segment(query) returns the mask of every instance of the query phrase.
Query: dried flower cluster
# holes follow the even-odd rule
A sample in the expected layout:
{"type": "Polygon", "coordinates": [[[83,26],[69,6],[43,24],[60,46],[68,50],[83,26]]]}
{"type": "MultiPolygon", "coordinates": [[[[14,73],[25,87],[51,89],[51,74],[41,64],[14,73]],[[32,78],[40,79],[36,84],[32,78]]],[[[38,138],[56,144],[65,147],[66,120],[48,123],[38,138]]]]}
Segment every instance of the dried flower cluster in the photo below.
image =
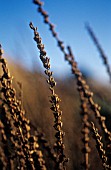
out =
{"type": "Polygon", "coordinates": [[[94,135],[94,137],[96,141],[96,145],[97,149],[102,161],[102,164],[105,170],[107,170],[111,169],[111,168],[107,163],[108,158],[107,158],[106,154],[102,141],[102,136],[99,135],[97,127],[96,129],[95,126],[93,122],[90,123],[92,123],[92,127],[94,135]]]}
{"type": "Polygon", "coordinates": [[[51,159],[55,162],[56,165],[57,161],[56,155],[54,151],[51,147],[45,136],[45,135],[41,129],[36,127],[30,122],[30,126],[34,129],[34,133],[36,137],[37,135],[38,141],[40,144],[41,144],[45,151],[47,151],[47,153],[51,159]]]}
{"type": "Polygon", "coordinates": [[[54,86],[56,86],[56,83],[52,75],[53,74],[50,70],[50,60],[47,56],[45,49],[40,36],[38,32],[37,33],[37,28],[34,27],[32,23],[30,23],[30,27],[34,32],[34,40],[36,41],[38,49],[39,49],[40,53],[40,58],[42,62],[45,69],[45,73],[48,77],[47,82],[48,83],[50,87],[49,88],[51,92],[51,99],[50,97],[51,108],[49,108],[53,111],[54,119],[55,117],[54,123],[54,127],[56,131],[55,138],[56,136],[56,141],[54,145],[54,150],[56,151],[57,155],[57,163],[56,168],[61,170],[64,169],[65,169],[65,162],[67,162],[66,155],[65,157],[64,151],[65,145],[64,147],[63,139],[64,133],[62,129],[63,124],[61,118],[62,112],[59,107],[60,107],[59,105],[60,99],[56,93],[55,94],[54,86]]]}
{"type": "MultiPolygon", "coordinates": [[[[38,168],[44,170],[46,169],[44,159],[43,161],[43,156],[41,151],[38,150],[39,146],[35,137],[30,135],[30,129],[29,120],[25,117],[25,113],[21,108],[21,104],[16,98],[16,94],[15,90],[12,86],[12,78],[11,78],[8,70],[6,61],[2,57],[3,51],[1,48],[1,44],[0,46],[0,62],[2,65],[3,73],[1,77],[0,78],[1,104],[1,110],[0,114],[1,118],[1,126],[5,128],[3,129],[2,127],[2,141],[4,136],[5,138],[5,142],[4,147],[6,147],[8,153],[4,153],[6,157],[8,162],[7,166],[12,166],[14,167],[10,169],[14,169],[14,168],[23,170],[27,168],[34,170],[38,168]],[[35,166],[34,163],[35,159],[36,161],[35,166]],[[13,151],[13,153],[11,149],[15,150],[13,151]],[[13,164],[16,162],[16,165],[13,164]]],[[[2,156],[3,158],[3,153],[2,156]]]]}

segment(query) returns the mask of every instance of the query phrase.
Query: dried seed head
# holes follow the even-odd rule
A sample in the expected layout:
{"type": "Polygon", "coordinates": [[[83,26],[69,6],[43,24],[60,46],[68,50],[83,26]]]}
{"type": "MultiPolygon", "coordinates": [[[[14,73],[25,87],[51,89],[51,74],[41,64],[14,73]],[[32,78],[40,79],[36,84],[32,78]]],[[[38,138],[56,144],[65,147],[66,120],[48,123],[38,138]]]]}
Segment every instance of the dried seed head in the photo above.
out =
{"type": "Polygon", "coordinates": [[[39,0],[33,0],[34,3],[40,6],[42,6],[44,3],[39,0]]]}

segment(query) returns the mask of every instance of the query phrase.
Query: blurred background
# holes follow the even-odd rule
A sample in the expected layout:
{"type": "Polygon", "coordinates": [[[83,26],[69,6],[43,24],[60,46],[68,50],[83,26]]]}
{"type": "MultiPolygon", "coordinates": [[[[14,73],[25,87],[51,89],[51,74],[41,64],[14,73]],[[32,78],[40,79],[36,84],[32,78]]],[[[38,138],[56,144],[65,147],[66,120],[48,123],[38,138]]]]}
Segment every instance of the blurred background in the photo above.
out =
{"type": "MultiPolygon", "coordinates": [[[[49,12],[49,18],[52,23],[56,25],[55,29],[59,36],[62,41],[63,39],[65,46],[69,45],[72,47],[75,57],[80,69],[88,76],[90,76],[96,80],[108,84],[109,82],[109,78],[107,74],[99,53],[95,45],[90,37],[87,32],[85,27],[85,23],[89,23],[92,28],[102,47],[105,53],[108,58],[109,64],[111,65],[111,7],[111,1],[107,0],[70,0],[52,0],[44,0],[44,4],[43,9],[49,12]]],[[[28,26],[31,20],[34,24],[34,25],[38,27],[38,30],[41,36],[46,49],[47,53],[51,60],[51,68],[57,78],[65,78],[70,75],[71,76],[70,66],[64,60],[63,54],[61,52],[57,47],[56,41],[52,36],[48,29],[48,26],[43,23],[43,19],[41,15],[37,11],[37,6],[32,3],[32,0],[21,0],[17,1],[13,0],[10,1],[6,0],[0,2],[0,17],[1,21],[0,34],[0,42],[2,45],[5,52],[5,56],[11,61],[12,60],[17,63],[21,63],[23,67],[31,71],[36,69],[40,72],[43,71],[42,64],[38,57],[39,54],[34,41],[33,40],[33,33],[28,26]]]]}

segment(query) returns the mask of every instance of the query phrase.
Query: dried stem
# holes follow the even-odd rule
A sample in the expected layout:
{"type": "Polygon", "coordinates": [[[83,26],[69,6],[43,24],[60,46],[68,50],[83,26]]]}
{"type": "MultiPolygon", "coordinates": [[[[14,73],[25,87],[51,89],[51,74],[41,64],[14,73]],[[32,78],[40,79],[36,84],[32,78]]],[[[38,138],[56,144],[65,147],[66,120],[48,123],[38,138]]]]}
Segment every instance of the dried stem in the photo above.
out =
{"type": "Polygon", "coordinates": [[[19,88],[19,94],[18,98],[19,96],[19,100],[21,103],[21,110],[23,107],[23,86],[22,82],[18,81],[17,80],[17,84],[19,88]]]}
{"type": "Polygon", "coordinates": [[[92,123],[92,130],[93,128],[94,137],[96,141],[96,146],[100,157],[102,161],[102,164],[105,170],[107,170],[111,169],[111,168],[107,163],[108,158],[107,158],[106,154],[102,141],[102,136],[99,135],[97,127],[96,129],[95,126],[93,122],[92,123]]]}
{"type": "Polygon", "coordinates": [[[45,73],[48,77],[47,82],[48,83],[50,87],[49,88],[51,92],[51,100],[50,98],[51,108],[49,108],[53,111],[54,119],[55,117],[54,123],[54,127],[56,131],[55,138],[56,136],[56,140],[54,148],[56,150],[57,154],[58,161],[57,168],[61,170],[61,169],[65,169],[65,162],[67,162],[66,155],[65,157],[64,151],[65,145],[64,147],[63,139],[64,133],[62,129],[63,124],[61,118],[62,112],[59,107],[60,107],[59,105],[60,99],[56,93],[55,94],[54,86],[56,86],[56,83],[52,75],[53,74],[50,70],[50,60],[47,56],[46,51],[44,49],[44,45],[42,44],[42,40],[37,31],[37,28],[34,27],[32,23],[30,23],[30,27],[34,32],[34,40],[36,41],[38,49],[39,49],[40,53],[40,58],[42,62],[45,69],[45,73]]]}
{"type": "Polygon", "coordinates": [[[42,15],[44,19],[44,23],[48,25],[49,26],[49,30],[50,30],[54,38],[56,39],[57,43],[57,44],[60,49],[64,54],[66,56],[65,48],[63,44],[64,44],[64,42],[60,40],[56,31],[55,32],[55,28],[54,24],[52,24],[49,20],[49,14],[45,11],[44,11],[42,7],[43,5],[43,3],[39,0],[33,0],[34,4],[36,4],[38,7],[38,12],[42,15]]]}
{"type": "Polygon", "coordinates": [[[88,119],[90,111],[89,112],[88,105],[88,101],[85,97],[84,99],[84,95],[83,92],[80,92],[81,98],[81,104],[82,112],[81,112],[83,117],[82,122],[83,120],[83,127],[82,132],[84,136],[82,140],[84,144],[83,152],[84,154],[84,163],[82,165],[84,166],[85,170],[89,170],[90,166],[89,161],[89,153],[91,152],[91,148],[89,147],[89,143],[90,137],[89,139],[90,128],[90,124],[88,119]]]}
{"type": "MultiPolygon", "coordinates": [[[[80,96],[81,102],[81,106],[83,110],[83,105],[81,95],[82,92],[83,94],[83,95],[86,100],[88,99],[88,102],[90,106],[90,109],[94,112],[96,117],[99,121],[100,125],[101,123],[102,128],[105,133],[105,136],[107,140],[108,138],[110,143],[111,141],[111,134],[108,130],[105,124],[105,117],[101,116],[100,111],[100,106],[94,102],[92,96],[93,98],[93,94],[90,90],[89,87],[83,77],[81,72],[78,68],[77,62],[76,62],[71,50],[71,49],[68,45],[67,50],[68,48],[68,54],[65,49],[66,49],[63,44],[63,40],[62,42],[58,36],[57,32],[55,31],[54,24],[52,24],[49,20],[49,14],[45,11],[44,11],[42,7],[43,3],[42,4],[40,0],[36,0],[32,1],[37,5],[38,5],[38,12],[42,15],[44,19],[44,23],[48,25],[49,26],[49,30],[50,30],[54,38],[55,38],[60,49],[64,55],[65,61],[66,59],[71,66],[72,72],[76,77],[78,89],[80,96]]],[[[103,59],[106,61],[106,58],[103,59]]],[[[109,69],[108,70],[109,72],[109,69]]],[[[84,110],[83,111],[84,113],[84,110]]],[[[86,159],[85,160],[86,162],[86,159]]]]}
{"type": "Polygon", "coordinates": [[[5,144],[7,141],[6,134],[5,136],[4,126],[2,122],[1,121],[0,119],[0,129],[1,141],[0,142],[2,142],[3,146],[1,147],[0,145],[0,168],[2,168],[4,170],[8,169],[7,168],[7,159],[6,155],[4,151],[4,149],[8,149],[7,148],[5,144]]]}
{"type": "Polygon", "coordinates": [[[90,27],[87,23],[86,28],[89,34],[97,48],[99,52],[105,66],[108,74],[109,76],[110,82],[111,84],[111,71],[110,66],[108,62],[108,58],[105,54],[101,46],[98,41],[98,40],[95,35],[91,27],[90,27]]]}
{"type": "MultiPolygon", "coordinates": [[[[83,92],[85,98],[87,98],[90,106],[90,109],[94,112],[96,117],[99,121],[100,124],[102,128],[105,133],[105,135],[106,139],[108,139],[111,143],[111,132],[109,131],[108,130],[106,126],[105,121],[106,118],[103,116],[101,116],[100,111],[101,109],[99,105],[94,102],[93,98],[93,94],[90,89],[83,77],[81,72],[78,68],[77,63],[74,58],[74,55],[73,55],[70,47],[68,47],[69,53],[69,55],[67,55],[67,61],[68,61],[72,68],[72,73],[75,74],[77,82],[78,88],[79,93],[83,92]]],[[[80,96],[81,98],[81,95],[80,96]]]]}

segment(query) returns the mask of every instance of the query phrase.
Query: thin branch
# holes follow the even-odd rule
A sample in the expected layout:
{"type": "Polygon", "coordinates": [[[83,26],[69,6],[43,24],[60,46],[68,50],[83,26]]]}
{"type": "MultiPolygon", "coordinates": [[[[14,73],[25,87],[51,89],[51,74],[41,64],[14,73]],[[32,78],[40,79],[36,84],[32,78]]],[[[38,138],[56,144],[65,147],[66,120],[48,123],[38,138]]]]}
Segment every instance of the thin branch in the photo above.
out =
{"type": "Polygon", "coordinates": [[[108,62],[108,58],[105,54],[100,44],[99,43],[99,42],[94,32],[91,27],[87,24],[86,25],[86,29],[88,32],[93,41],[97,48],[99,52],[105,66],[108,74],[109,76],[110,82],[111,84],[111,71],[110,66],[108,62]]]}

